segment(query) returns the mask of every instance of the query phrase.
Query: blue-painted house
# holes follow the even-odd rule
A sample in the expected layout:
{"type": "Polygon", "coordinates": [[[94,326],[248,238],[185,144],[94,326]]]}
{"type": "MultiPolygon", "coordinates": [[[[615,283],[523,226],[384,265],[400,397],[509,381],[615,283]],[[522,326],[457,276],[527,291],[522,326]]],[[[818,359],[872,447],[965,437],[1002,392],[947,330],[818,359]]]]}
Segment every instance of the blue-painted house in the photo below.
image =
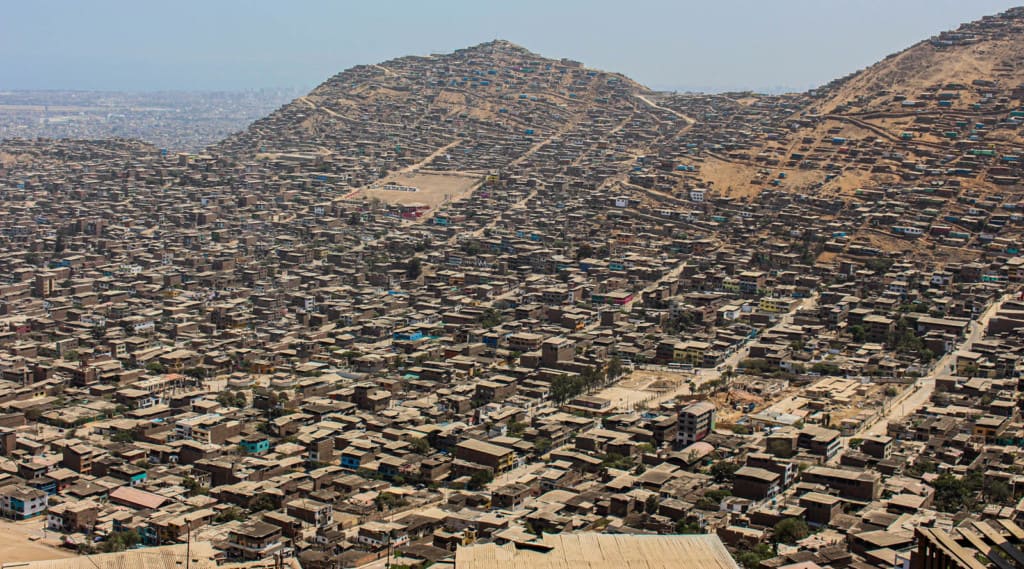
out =
{"type": "Polygon", "coordinates": [[[403,329],[393,333],[393,341],[417,341],[424,338],[423,332],[419,330],[409,329],[403,329]]]}
{"type": "Polygon", "coordinates": [[[23,485],[8,485],[0,489],[0,515],[11,519],[22,520],[32,518],[45,512],[48,506],[49,493],[23,485]]]}
{"type": "Polygon", "coordinates": [[[247,437],[241,441],[240,446],[247,454],[256,454],[258,455],[267,453],[270,448],[270,439],[265,435],[259,434],[255,434],[247,437]]]}

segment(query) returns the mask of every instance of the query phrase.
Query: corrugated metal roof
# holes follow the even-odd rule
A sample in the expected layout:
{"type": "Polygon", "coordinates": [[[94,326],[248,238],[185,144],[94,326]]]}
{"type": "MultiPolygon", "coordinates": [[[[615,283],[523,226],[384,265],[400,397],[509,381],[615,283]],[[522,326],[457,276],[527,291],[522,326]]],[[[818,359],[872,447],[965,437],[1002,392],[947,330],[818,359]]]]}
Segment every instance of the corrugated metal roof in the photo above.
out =
{"type": "Polygon", "coordinates": [[[511,543],[503,545],[486,544],[459,548],[456,553],[455,569],[570,569],[577,568],[600,569],[673,569],[677,568],[698,569],[737,569],[737,565],[716,535],[620,535],[589,533],[546,535],[537,542],[518,547],[511,543]]]}
{"type": "MultiPolygon", "coordinates": [[[[115,553],[98,554],[61,559],[10,563],[0,566],[4,569],[183,569],[186,565],[186,544],[145,548],[115,553]]],[[[210,542],[192,542],[189,554],[191,560],[188,564],[189,569],[216,569],[217,565],[214,559],[214,550],[210,542]]]]}

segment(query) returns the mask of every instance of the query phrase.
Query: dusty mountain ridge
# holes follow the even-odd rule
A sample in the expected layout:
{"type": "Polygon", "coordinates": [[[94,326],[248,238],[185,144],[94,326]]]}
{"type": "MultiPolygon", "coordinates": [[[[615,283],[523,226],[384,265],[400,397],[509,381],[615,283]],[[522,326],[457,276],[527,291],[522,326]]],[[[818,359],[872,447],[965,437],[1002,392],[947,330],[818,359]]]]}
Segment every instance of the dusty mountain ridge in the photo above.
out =
{"type": "MultiPolygon", "coordinates": [[[[593,69],[573,60],[545,58],[513,43],[497,40],[446,54],[402,57],[374,65],[359,65],[329,78],[315,89],[207,150],[206,159],[266,170],[282,184],[304,172],[320,172],[310,184],[338,184],[341,199],[376,198],[410,208],[431,207],[469,196],[487,180],[509,177],[525,184],[571,184],[585,189],[638,194],[643,208],[667,208],[685,216],[699,194],[698,208],[752,208],[765,190],[829,201],[827,222],[853,219],[853,234],[879,250],[905,250],[881,227],[914,225],[914,237],[948,221],[968,231],[964,246],[977,247],[975,233],[989,236],[1004,226],[989,227],[977,211],[997,212],[1016,209],[1021,195],[1021,122],[1024,118],[1024,9],[1017,8],[943,32],[860,71],[803,94],[765,95],[753,93],[693,94],[656,93],[622,75],[593,69]],[[423,190],[417,194],[393,190],[413,186],[423,190]],[[906,194],[918,210],[906,211],[906,194]]],[[[62,161],[73,154],[103,158],[104,148],[78,151],[64,143],[56,155],[45,146],[6,145],[4,161],[38,156],[62,161]]],[[[943,243],[952,229],[939,227],[943,243]]]]}
{"type": "MultiPolygon", "coordinates": [[[[525,156],[543,159],[536,143],[591,145],[623,134],[626,153],[597,153],[603,161],[626,167],[639,156],[681,168],[653,184],[672,193],[706,185],[731,196],[746,197],[774,183],[793,190],[848,194],[862,187],[913,182],[930,176],[938,155],[983,148],[1014,155],[1020,142],[1016,120],[1007,121],[1024,96],[1024,10],[1013,9],[931,37],[866,69],[807,93],[770,96],[747,93],[712,95],[659,95],[621,75],[586,68],[578,62],[545,58],[502,39],[446,54],[404,57],[374,65],[360,65],[333,76],[310,92],[212,149],[235,157],[276,156],[285,153],[343,154],[358,159],[373,158],[368,177],[412,166],[429,170],[483,172],[498,170],[525,156]],[[778,173],[765,168],[788,171],[787,182],[779,184],[778,173]]],[[[988,192],[1017,184],[1015,169],[1004,164],[985,164],[975,158],[958,176],[988,192]]]]}

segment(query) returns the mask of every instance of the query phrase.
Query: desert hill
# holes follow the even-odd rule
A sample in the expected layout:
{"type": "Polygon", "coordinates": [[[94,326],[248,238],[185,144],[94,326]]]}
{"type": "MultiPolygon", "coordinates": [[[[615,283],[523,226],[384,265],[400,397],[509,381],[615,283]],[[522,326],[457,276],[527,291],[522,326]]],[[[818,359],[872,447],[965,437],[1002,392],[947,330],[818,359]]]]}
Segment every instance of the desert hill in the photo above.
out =
{"type": "MultiPolygon", "coordinates": [[[[240,158],[350,161],[346,173],[361,187],[392,173],[439,172],[473,176],[503,170],[525,161],[549,174],[588,170],[599,184],[613,179],[676,195],[704,185],[741,200],[771,186],[792,191],[847,195],[862,187],[912,182],[931,176],[937,169],[933,154],[989,150],[1015,156],[1021,142],[1012,111],[1022,104],[1024,77],[1024,9],[1015,9],[936,35],[861,71],[807,93],[771,96],[748,93],[712,95],[660,95],[621,75],[588,68],[573,60],[546,58],[507,41],[497,40],[446,54],[404,57],[373,65],[361,65],[335,75],[310,92],[215,147],[214,151],[240,158]],[[652,172],[634,173],[633,161],[639,158],[659,166],[652,172]],[[567,162],[559,151],[566,147],[579,151],[567,162]]],[[[960,182],[975,181],[982,191],[1017,183],[1004,163],[993,172],[974,155],[962,169],[953,164],[960,182]]]]}
{"type": "Polygon", "coordinates": [[[256,160],[286,171],[298,163],[311,164],[345,181],[353,190],[349,197],[372,195],[388,201],[425,203],[431,206],[468,194],[487,175],[519,170],[550,178],[567,175],[584,178],[596,185],[622,181],[636,160],[669,148],[692,121],[678,112],[657,106],[647,88],[619,74],[587,68],[578,61],[544,58],[510,42],[497,40],[446,54],[403,57],[378,64],[357,66],[335,75],[308,93],[211,149],[211,153],[242,160],[256,160]],[[375,193],[382,185],[390,188],[415,187],[425,190],[414,195],[393,191],[375,193]]]}
{"type": "MultiPolygon", "coordinates": [[[[185,180],[224,195],[252,193],[244,202],[265,200],[300,205],[266,222],[281,223],[313,213],[389,210],[397,222],[429,223],[450,242],[486,234],[504,217],[519,218],[527,211],[552,207],[558,212],[544,222],[562,225],[596,214],[648,223],[658,231],[686,231],[720,241],[723,228],[740,226],[754,239],[758,219],[773,218],[794,202],[814,207],[823,228],[837,237],[825,256],[856,252],[904,251],[953,259],[972,258],[980,249],[1006,251],[1017,248],[995,241],[1019,234],[1022,201],[1024,93],[1019,69],[1024,48],[1024,10],[1017,9],[974,22],[919,43],[860,72],[806,93],[766,95],[756,93],[684,94],[654,92],[622,75],[589,68],[574,60],[546,58],[507,41],[497,40],[449,53],[406,57],[350,68],[210,149],[205,156],[180,156],[174,169],[125,174],[123,180],[149,177],[171,187],[170,176],[179,169],[197,168],[185,180]]],[[[154,155],[154,149],[112,149],[79,144],[48,145],[11,141],[0,146],[0,163],[45,167],[76,157],[124,160],[135,154],[154,155]]],[[[331,239],[343,241],[352,237],[333,227],[331,239]]]]}
{"type": "MultiPolygon", "coordinates": [[[[779,95],[732,93],[706,95],[655,93],[622,75],[591,69],[573,60],[546,58],[501,39],[447,54],[405,57],[349,69],[214,148],[212,152],[247,161],[257,160],[281,173],[311,166],[344,181],[353,189],[346,198],[373,197],[396,203],[425,203],[430,207],[471,194],[488,177],[525,177],[551,184],[563,179],[587,180],[589,186],[640,194],[651,209],[689,207],[691,191],[708,187],[711,199],[723,204],[751,204],[764,190],[839,200],[848,207],[894,193],[921,192],[947,197],[927,199],[927,219],[972,219],[976,203],[1018,202],[1024,144],[1019,135],[1024,97],[1024,10],[1015,9],[943,32],[863,70],[806,93],[779,95]],[[383,184],[389,189],[413,186],[426,190],[414,195],[380,189],[383,184]]],[[[863,219],[865,231],[887,221],[863,219]]]]}
{"type": "Polygon", "coordinates": [[[380,157],[398,167],[425,162],[427,168],[445,170],[489,170],[522,156],[535,142],[569,130],[588,112],[611,113],[644,105],[632,96],[649,90],[620,75],[589,69],[574,61],[546,59],[510,42],[498,40],[446,54],[404,57],[372,65],[360,65],[333,76],[305,96],[299,98],[217,146],[216,151],[238,155],[304,151],[380,157]],[[495,160],[488,150],[495,150],[505,158],[495,160]]]}
{"type": "Polygon", "coordinates": [[[1020,182],[1019,157],[1024,146],[1020,133],[1021,109],[1024,104],[1024,9],[1013,9],[942,33],[891,56],[866,69],[806,93],[773,96],[744,93],[713,95],[678,95],[666,97],[661,104],[698,120],[687,139],[697,147],[700,169],[693,182],[712,186],[729,195],[743,198],[760,192],[768,185],[805,193],[848,196],[863,188],[905,185],[954,186],[983,194],[1015,192],[1020,182]]]}
{"type": "Polygon", "coordinates": [[[955,30],[946,31],[912,46],[854,74],[834,81],[818,90],[822,96],[811,108],[823,113],[846,112],[877,112],[894,109],[894,104],[933,99],[938,92],[952,92],[957,102],[967,105],[986,102],[986,95],[991,88],[1016,88],[1024,82],[1024,8],[1018,8],[962,25],[955,30]]]}

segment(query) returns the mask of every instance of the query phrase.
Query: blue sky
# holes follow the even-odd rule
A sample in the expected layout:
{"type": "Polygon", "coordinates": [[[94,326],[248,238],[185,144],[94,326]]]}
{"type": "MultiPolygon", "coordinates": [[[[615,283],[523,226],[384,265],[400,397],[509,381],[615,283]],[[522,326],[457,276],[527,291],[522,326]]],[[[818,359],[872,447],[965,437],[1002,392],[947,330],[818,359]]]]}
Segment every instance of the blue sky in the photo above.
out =
{"type": "Polygon", "coordinates": [[[942,30],[1009,8],[1014,2],[991,0],[813,0],[617,1],[361,0],[178,0],[159,2],[144,0],[12,0],[4,3],[0,20],[0,89],[189,90],[222,90],[288,87],[311,88],[331,75],[356,64],[373,63],[404,55],[444,52],[498,38],[507,39],[548,57],[577,59],[592,67],[623,73],[653,88],[708,91],[747,88],[759,90],[807,89],[856,70],[942,30]]]}

